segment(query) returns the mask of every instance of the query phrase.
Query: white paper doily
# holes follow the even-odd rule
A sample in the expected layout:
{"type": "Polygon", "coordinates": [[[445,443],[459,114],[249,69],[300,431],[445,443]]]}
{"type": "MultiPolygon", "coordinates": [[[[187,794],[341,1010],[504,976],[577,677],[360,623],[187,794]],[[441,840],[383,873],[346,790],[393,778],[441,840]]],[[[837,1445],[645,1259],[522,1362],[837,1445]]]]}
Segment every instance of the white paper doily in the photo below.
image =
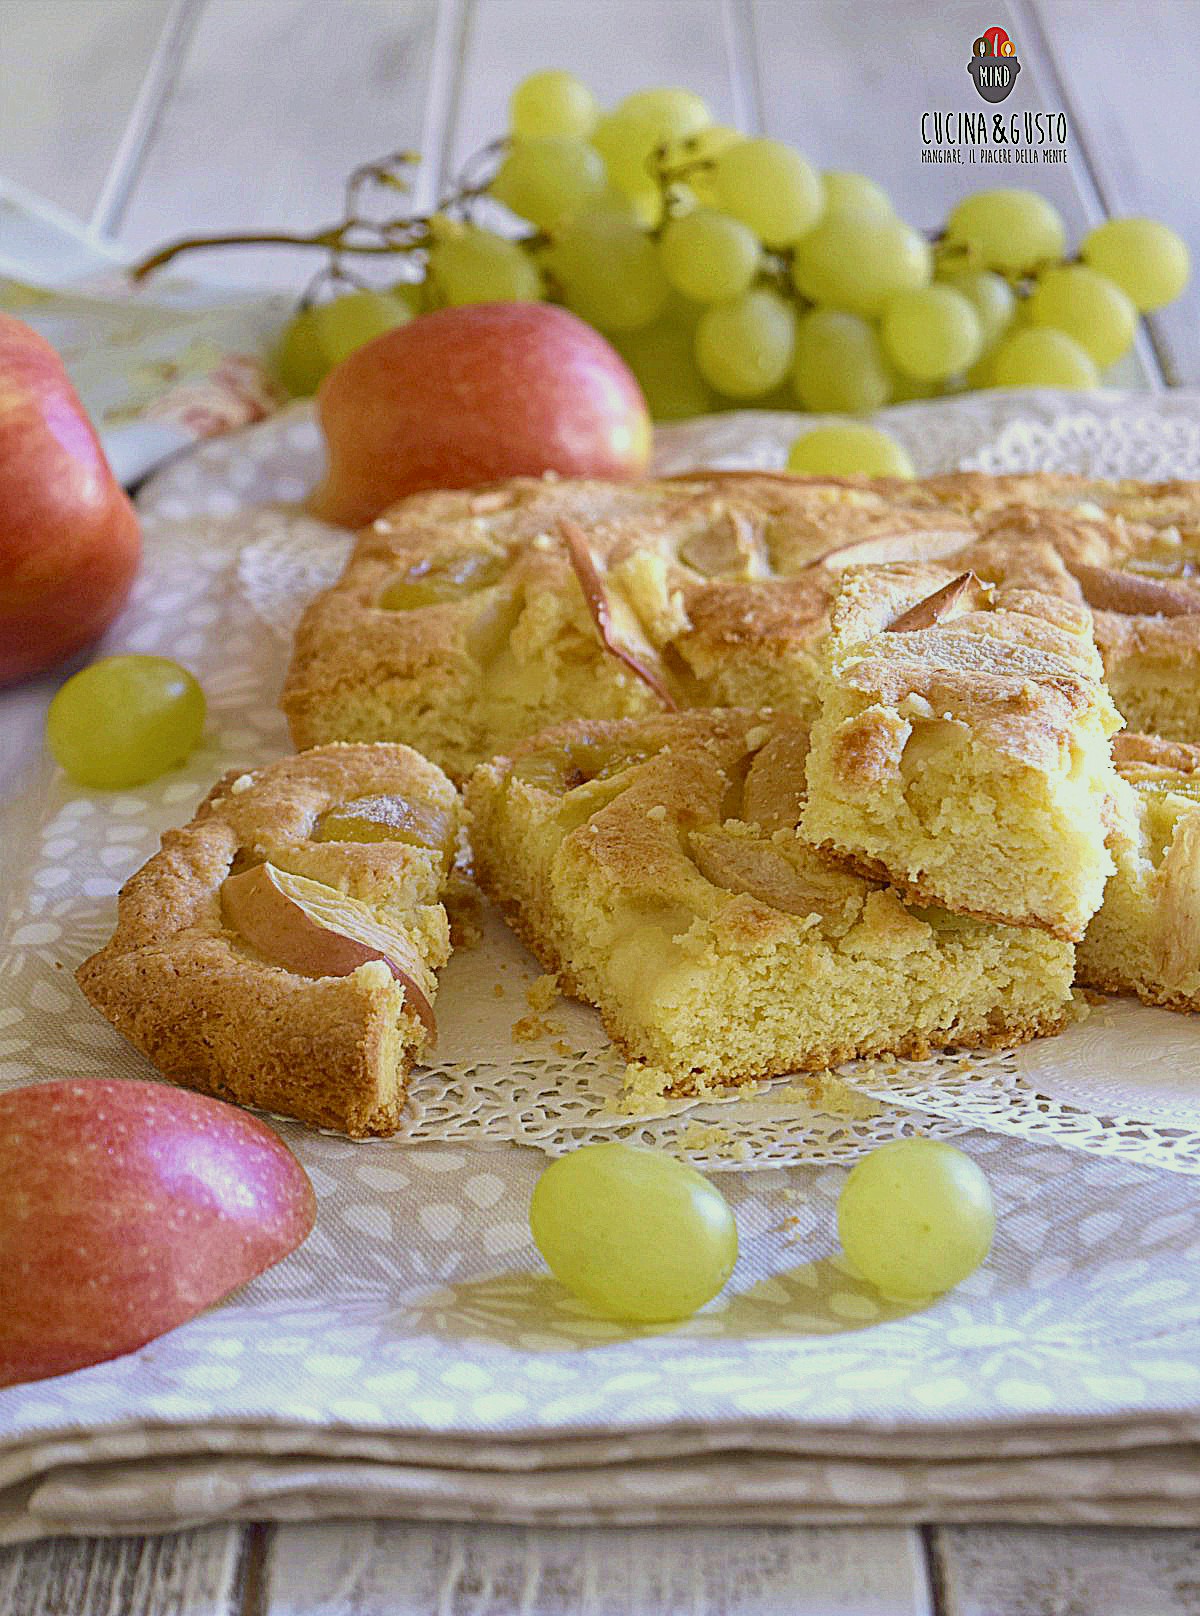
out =
{"type": "MultiPolygon", "coordinates": [[[[305,600],[335,577],[349,549],[349,536],[304,516],[295,504],[318,473],[321,445],[310,412],[302,407],[204,448],[158,473],[139,496],[147,534],[147,565],[113,645],[174,655],[194,667],[210,697],[209,741],[184,769],[132,795],[90,795],[56,784],[30,864],[26,900],[14,923],[4,974],[17,977],[16,1009],[0,1032],[0,1082],[79,1068],[79,1047],[100,1051],[132,1071],[145,1067],[64,983],[61,967],[77,963],[108,934],[119,881],[153,851],[159,831],[183,818],[220,769],[257,763],[288,750],[276,703],[290,635],[305,600]]],[[[1105,1038],[1080,1029],[1017,1054],[948,1056],[929,1062],[845,1068],[846,1081],[886,1104],[882,1115],[863,1118],[812,1111],[783,1080],[750,1097],[678,1107],[655,1119],[614,1116],[620,1069],[592,1011],[560,1002],[545,1017],[557,1029],[534,1044],[513,1043],[512,1024],[530,1013],[523,991],[538,969],[498,921],[480,949],[458,952],[442,978],[439,1063],[415,1075],[407,1139],[515,1140],[553,1151],[618,1131],[684,1149],[708,1168],[845,1161],[913,1128],[943,1135],[983,1127],[1185,1172],[1200,1172],[1200,1112],[1175,1080],[1181,1041],[1200,1050],[1200,1035],[1167,1012],[1144,1012],[1136,1069],[1112,1029],[1122,1017],[1095,1022],[1105,1038]],[[1111,1050],[1108,1087],[1091,1081],[1111,1050]],[[1159,1070],[1170,1071],[1170,1083],[1154,1087],[1159,1070]]],[[[884,416],[925,472],[986,461],[990,470],[1041,468],[1136,475],[1200,468],[1200,409],[1194,396],[1089,398],[1087,412],[1060,394],[987,394],[899,407],[884,416]],[[1170,442],[1171,466],[1161,465],[1162,443],[1170,442]]],[[[705,464],[780,466],[793,437],[814,418],[754,412],[683,423],[660,432],[656,464],[666,472],[705,464]]]]}

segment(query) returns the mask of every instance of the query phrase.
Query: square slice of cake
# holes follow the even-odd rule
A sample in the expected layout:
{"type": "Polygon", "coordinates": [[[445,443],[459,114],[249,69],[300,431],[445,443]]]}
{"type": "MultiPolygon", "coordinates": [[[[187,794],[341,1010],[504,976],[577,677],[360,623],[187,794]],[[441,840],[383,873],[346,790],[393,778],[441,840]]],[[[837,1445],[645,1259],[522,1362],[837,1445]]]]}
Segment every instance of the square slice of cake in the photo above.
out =
{"type": "Polygon", "coordinates": [[[1200,1010],[1200,745],[1170,742],[1157,737],[1131,734],[1118,736],[1112,745],[1118,773],[1129,792],[1133,805],[1112,845],[1117,867],[1106,888],[1104,900],[1077,952],[1077,981],[1107,992],[1135,993],[1144,1003],[1184,1011],[1200,1010]]]}
{"type": "Polygon", "coordinates": [[[835,601],[807,772],[806,839],[847,866],[889,881],[912,900],[1014,925],[1040,927],[1065,940],[1081,940],[1114,867],[1108,844],[1117,789],[1108,742],[1122,722],[1105,688],[1086,606],[1035,590],[983,584],[973,575],[930,563],[847,569],[835,601]]]}
{"type": "Polygon", "coordinates": [[[664,1090],[684,1094],[796,1070],[820,1070],[858,1056],[926,1054],[933,1047],[1012,1043],[1058,1029],[1070,996],[1074,949],[1041,930],[997,925],[905,903],[895,891],[829,864],[798,836],[809,731],[794,715],[716,710],[644,720],[567,723],[476,769],[466,792],[477,878],[540,960],[573,993],[598,1007],[610,1034],[630,1061],[644,1063],[664,1090]]]}
{"type": "Polygon", "coordinates": [[[167,1077],[190,1088],[357,1136],[392,1133],[401,1125],[408,1072],[435,1035],[436,970],[450,957],[449,925],[442,900],[453,862],[462,818],[457,792],[439,769],[406,747],[386,744],[334,744],[219,781],[187,826],[164,834],[161,850],[127,881],[120,894],[116,934],[76,972],[84,995],[167,1077]]]}

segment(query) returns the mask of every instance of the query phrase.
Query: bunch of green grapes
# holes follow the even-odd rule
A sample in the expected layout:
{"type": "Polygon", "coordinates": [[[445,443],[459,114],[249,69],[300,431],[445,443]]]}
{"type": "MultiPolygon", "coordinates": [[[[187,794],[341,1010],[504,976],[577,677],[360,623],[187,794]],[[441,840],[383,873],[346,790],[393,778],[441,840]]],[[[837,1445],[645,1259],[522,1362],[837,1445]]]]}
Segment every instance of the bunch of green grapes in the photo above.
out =
{"type": "MultiPolygon", "coordinates": [[[[659,420],[745,405],[860,416],[890,403],[990,385],[1091,387],[1133,345],[1139,316],[1177,298],[1191,271],[1186,245],[1168,226],[1145,219],[1113,219],[1091,231],[1068,259],[1064,223],[1053,205],[1034,191],[1010,188],[976,192],[963,199],[932,238],[898,216],[885,190],[863,174],[819,171],[794,147],[716,124],[702,98],[683,88],[642,89],[605,112],[587,86],[569,73],[549,69],[526,78],[511,96],[509,131],[489,183],[459,195],[406,241],[420,277],[381,293],[360,289],[303,311],[286,332],[280,362],[289,386],[306,393],[345,352],[425,308],[486,301],[550,299],[564,304],[608,336],[630,364],[659,420]]],[[[903,450],[882,448],[869,432],[833,428],[796,455],[803,470],[906,469],[903,450]]]]}

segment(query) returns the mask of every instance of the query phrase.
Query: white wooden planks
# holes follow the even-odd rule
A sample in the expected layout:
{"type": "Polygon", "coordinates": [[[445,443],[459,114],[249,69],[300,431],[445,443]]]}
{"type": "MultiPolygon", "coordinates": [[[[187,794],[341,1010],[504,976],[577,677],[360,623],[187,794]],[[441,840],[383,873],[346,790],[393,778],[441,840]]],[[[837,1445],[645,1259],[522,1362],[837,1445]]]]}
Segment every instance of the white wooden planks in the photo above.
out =
{"type": "Polygon", "coordinates": [[[1088,1528],[1055,1530],[953,1527],[936,1532],[935,1555],[944,1616],[1196,1616],[1200,1609],[1200,1532],[1088,1528]]]}
{"type": "Polygon", "coordinates": [[[0,1612],[5,1616],[238,1616],[242,1609],[238,1559],[245,1528],[220,1526],[155,1538],[61,1539],[0,1551],[0,1612]]]}
{"type": "MultiPolygon", "coordinates": [[[[355,165],[395,149],[420,145],[435,21],[433,0],[315,0],[206,0],[151,142],[119,233],[124,243],[141,252],[177,235],[268,226],[307,230],[340,218],[344,180],[355,165]]],[[[321,264],[321,254],[253,249],[194,260],[188,271],[229,284],[281,284],[301,287],[321,264]]]]}
{"type": "Polygon", "coordinates": [[[573,1530],[378,1523],[279,1527],[269,1548],[263,1585],[269,1616],[594,1616],[813,1616],[927,1616],[931,1609],[923,1564],[915,1534],[892,1530],[774,1528],[729,1530],[624,1528],[573,1530]]]}

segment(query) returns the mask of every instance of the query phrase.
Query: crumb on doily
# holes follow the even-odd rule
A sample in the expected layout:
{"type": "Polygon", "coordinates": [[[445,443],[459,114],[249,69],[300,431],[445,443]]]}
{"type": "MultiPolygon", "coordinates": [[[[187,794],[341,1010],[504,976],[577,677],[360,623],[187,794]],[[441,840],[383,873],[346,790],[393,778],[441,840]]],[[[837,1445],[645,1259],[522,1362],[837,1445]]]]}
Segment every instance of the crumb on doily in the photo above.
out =
{"type": "Polygon", "coordinates": [[[573,1058],[576,1052],[571,1047],[564,1039],[558,1039],[553,1046],[556,1053],[564,1060],[573,1058]]]}
{"type": "Polygon", "coordinates": [[[561,1032],[562,1028],[560,1024],[536,1014],[532,1014],[520,1018],[512,1024],[511,1035],[514,1041],[520,1043],[532,1043],[561,1032]]]}
{"type": "Polygon", "coordinates": [[[505,997],[505,990],[503,984],[497,982],[493,986],[492,991],[494,998],[499,999],[505,997]]]}
{"type": "Polygon", "coordinates": [[[553,973],[547,973],[539,976],[530,983],[526,990],[526,999],[532,1011],[539,1014],[545,1014],[560,996],[560,987],[557,975],[553,973]]]}
{"type": "Polygon", "coordinates": [[[792,1094],[805,1097],[813,1107],[829,1113],[857,1120],[865,1120],[883,1114],[884,1106],[851,1087],[831,1073],[822,1072],[806,1075],[799,1084],[790,1084],[782,1092],[785,1097],[792,1094]]]}

